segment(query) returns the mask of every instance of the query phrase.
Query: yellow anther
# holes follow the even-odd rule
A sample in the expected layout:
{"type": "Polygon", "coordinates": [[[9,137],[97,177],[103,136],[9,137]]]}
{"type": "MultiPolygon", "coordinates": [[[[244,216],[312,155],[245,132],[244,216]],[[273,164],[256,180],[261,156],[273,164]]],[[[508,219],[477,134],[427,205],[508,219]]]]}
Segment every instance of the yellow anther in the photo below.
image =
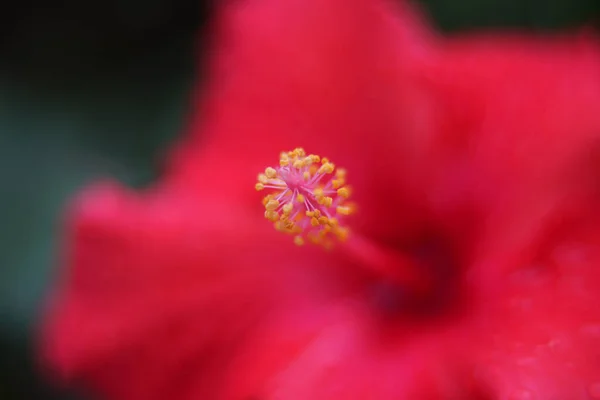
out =
{"type": "Polygon", "coordinates": [[[294,222],[290,220],[286,220],[282,222],[285,229],[292,229],[294,226],[294,222]]]}
{"type": "Polygon", "coordinates": [[[311,175],[311,176],[316,174],[318,171],[319,166],[318,168],[316,165],[312,165],[309,167],[309,171],[311,175]]]}
{"type": "Polygon", "coordinates": [[[333,199],[334,198],[322,196],[318,196],[317,198],[317,202],[322,205],[329,207],[332,205],[333,199]]]}
{"type": "Polygon", "coordinates": [[[335,179],[331,181],[334,189],[337,189],[343,186],[345,182],[343,179],[335,179]]]}
{"type": "Polygon", "coordinates": [[[273,222],[278,221],[279,219],[279,214],[275,211],[271,210],[267,210],[266,212],[265,210],[265,218],[273,222]]]}
{"type": "Polygon", "coordinates": [[[319,235],[323,237],[325,237],[328,233],[332,231],[332,228],[328,225],[324,225],[320,231],[319,230],[319,235]]]}
{"type": "Polygon", "coordinates": [[[282,220],[277,220],[274,225],[276,230],[282,231],[285,230],[284,223],[284,221],[282,220]]]}
{"type": "Polygon", "coordinates": [[[318,220],[319,224],[324,225],[328,225],[329,223],[329,221],[327,217],[323,216],[321,216],[318,220]]]}
{"type": "Polygon", "coordinates": [[[313,163],[319,163],[320,161],[320,157],[317,155],[309,155],[309,156],[311,159],[313,163]]]}
{"type": "Polygon", "coordinates": [[[280,162],[279,163],[281,167],[285,167],[289,165],[289,160],[287,159],[280,159],[280,162]]]}
{"type": "Polygon", "coordinates": [[[262,203],[265,207],[266,205],[273,197],[273,195],[268,195],[263,198],[262,203]]]}
{"type": "Polygon", "coordinates": [[[351,208],[346,206],[338,206],[336,209],[337,213],[343,215],[350,215],[351,213],[351,208]]]}
{"type": "Polygon", "coordinates": [[[260,191],[264,189],[264,185],[261,183],[256,183],[255,188],[258,191],[260,191]]]}
{"type": "Polygon", "coordinates": [[[279,205],[279,201],[274,199],[270,200],[269,200],[265,206],[266,209],[270,211],[276,210],[277,209],[279,205]]]}
{"type": "Polygon", "coordinates": [[[316,217],[312,217],[311,220],[311,225],[314,227],[316,227],[320,225],[319,221],[316,217]]]}
{"type": "Polygon", "coordinates": [[[270,167],[268,167],[267,169],[266,167],[265,174],[267,178],[272,179],[276,177],[277,176],[277,172],[274,168],[270,167]]]}
{"type": "Polygon", "coordinates": [[[306,156],[305,150],[302,148],[295,148],[293,152],[295,153],[297,157],[302,157],[306,156]]]}
{"type": "Polygon", "coordinates": [[[349,230],[346,228],[344,228],[336,227],[333,232],[337,237],[340,241],[346,241],[349,235],[349,230]]]}
{"type": "Polygon", "coordinates": [[[336,177],[339,179],[345,179],[347,172],[346,170],[342,168],[338,168],[336,171],[336,177]]]}
{"type": "Polygon", "coordinates": [[[322,188],[316,188],[313,192],[316,197],[322,197],[324,192],[322,188]]]}
{"type": "Polygon", "coordinates": [[[301,160],[296,160],[295,162],[294,160],[293,167],[299,169],[300,169],[304,167],[304,162],[301,160]]]}
{"type": "Polygon", "coordinates": [[[346,199],[349,197],[350,193],[348,189],[344,187],[343,188],[339,188],[337,191],[337,194],[341,197],[345,199],[346,199]]]}
{"type": "Polygon", "coordinates": [[[338,226],[339,222],[336,218],[329,218],[329,225],[333,227],[334,227],[338,226]]]}
{"type": "Polygon", "coordinates": [[[314,216],[318,218],[319,216],[320,218],[321,214],[320,210],[316,209],[318,210],[314,210],[314,216]]]}
{"type": "Polygon", "coordinates": [[[284,214],[290,214],[293,209],[293,204],[291,203],[286,203],[282,208],[284,214]]]}
{"type": "Polygon", "coordinates": [[[259,182],[264,184],[268,183],[268,177],[264,174],[259,174],[258,176],[258,180],[259,182]]]}
{"type": "Polygon", "coordinates": [[[328,173],[326,174],[332,173],[334,169],[334,165],[330,163],[325,163],[319,168],[318,172],[321,173],[328,173]]]}
{"type": "Polygon", "coordinates": [[[311,176],[311,173],[309,171],[305,171],[304,170],[303,175],[304,180],[309,180],[311,176]]]}
{"type": "Polygon", "coordinates": [[[324,164],[328,163],[329,161],[330,160],[326,157],[324,157],[321,159],[321,163],[324,164]]]}
{"type": "Polygon", "coordinates": [[[302,246],[304,243],[304,239],[300,236],[295,236],[294,239],[294,243],[299,246],[302,246]]]}
{"type": "Polygon", "coordinates": [[[315,216],[315,212],[313,211],[306,211],[306,215],[307,217],[311,217],[311,218],[315,216]]]}
{"type": "Polygon", "coordinates": [[[296,201],[299,203],[303,203],[305,202],[305,198],[302,194],[298,194],[296,197],[296,201]]]}

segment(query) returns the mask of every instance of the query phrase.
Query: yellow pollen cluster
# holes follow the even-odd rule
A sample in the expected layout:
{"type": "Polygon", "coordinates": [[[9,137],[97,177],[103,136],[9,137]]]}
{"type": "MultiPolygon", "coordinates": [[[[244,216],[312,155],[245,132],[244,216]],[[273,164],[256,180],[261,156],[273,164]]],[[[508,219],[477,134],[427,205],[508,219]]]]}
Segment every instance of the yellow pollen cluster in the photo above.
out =
{"type": "Polygon", "coordinates": [[[354,206],[347,201],[351,193],[350,188],[346,186],[346,171],[335,166],[329,159],[311,154],[307,155],[303,148],[297,148],[292,151],[280,153],[279,166],[266,168],[264,172],[258,175],[255,187],[257,191],[268,190],[272,192],[263,198],[266,219],[272,222],[278,231],[294,235],[294,244],[303,245],[306,241],[330,247],[335,239],[345,241],[349,233],[348,228],[342,225],[343,219],[354,212],[354,206]]]}

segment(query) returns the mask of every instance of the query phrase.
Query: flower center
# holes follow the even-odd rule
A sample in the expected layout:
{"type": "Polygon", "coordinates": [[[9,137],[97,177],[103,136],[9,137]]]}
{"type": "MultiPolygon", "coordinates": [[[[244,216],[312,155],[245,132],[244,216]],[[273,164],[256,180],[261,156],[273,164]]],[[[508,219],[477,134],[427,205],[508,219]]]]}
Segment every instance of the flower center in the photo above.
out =
{"type": "Polygon", "coordinates": [[[432,291],[431,280],[422,269],[417,261],[406,255],[380,245],[355,232],[350,237],[350,230],[344,225],[345,219],[355,211],[355,206],[348,202],[351,190],[346,184],[346,171],[338,168],[327,159],[313,154],[307,155],[303,148],[297,148],[292,151],[280,153],[279,166],[266,168],[264,172],[259,174],[255,187],[257,191],[270,191],[263,199],[265,218],[273,223],[276,230],[293,235],[296,245],[302,245],[307,241],[330,248],[337,240],[342,246],[342,253],[377,277],[388,281],[395,285],[407,288],[417,296],[421,296],[432,291]]]}
{"type": "Polygon", "coordinates": [[[279,166],[266,168],[265,172],[258,175],[258,182],[255,186],[257,191],[268,190],[273,192],[264,197],[265,218],[274,223],[275,230],[294,235],[294,242],[298,245],[304,244],[306,240],[329,247],[335,240],[344,241],[348,238],[349,230],[343,224],[345,217],[353,213],[355,207],[347,201],[350,195],[350,188],[345,185],[346,171],[338,168],[326,158],[313,154],[307,155],[303,148],[297,148],[292,151],[280,153],[279,166]]]}

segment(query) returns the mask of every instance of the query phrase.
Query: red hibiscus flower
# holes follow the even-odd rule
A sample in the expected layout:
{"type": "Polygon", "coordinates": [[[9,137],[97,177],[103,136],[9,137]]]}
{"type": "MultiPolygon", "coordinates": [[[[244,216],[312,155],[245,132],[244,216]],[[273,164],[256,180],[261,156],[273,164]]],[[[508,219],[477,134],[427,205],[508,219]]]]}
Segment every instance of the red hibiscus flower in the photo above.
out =
{"type": "Polygon", "coordinates": [[[44,339],[44,356],[64,380],[81,381],[111,399],[452,399],[571,400],[600,398],[600,272],[600,233],[596,209],[600,176],[600,52],[598,40],[584,35],[552,39],[515,36],[442,39],[427,31],[407,7],[382,0],[260,0],[222,4],[207,82],[198,95],[197,114],[188,135],[181,141],[161,182],[139,194],[108,182],[85,190],[70,208],[65,277],[50,309],[44,339]],[[334,165],[301,150],[279,154],[299,147],[331,159],[334,165]]]}

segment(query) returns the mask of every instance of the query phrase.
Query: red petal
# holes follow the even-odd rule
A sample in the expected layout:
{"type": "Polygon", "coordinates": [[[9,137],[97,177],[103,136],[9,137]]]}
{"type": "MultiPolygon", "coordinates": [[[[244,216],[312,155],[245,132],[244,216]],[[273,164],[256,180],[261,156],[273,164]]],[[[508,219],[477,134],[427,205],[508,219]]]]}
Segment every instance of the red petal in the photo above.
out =
{"type": "Polygon", "coordinates": [[[190,125],[191,137],[182,144],[175,168],[183,185],[193,185],[203,192],[216,191],[246,203],[256,203],[253,186],[257,173],[277,162],[279,153],[299,147],[328,158],[348,170],[350,183],[361,206],[361,221],[373,230],[390,230],[390,226],[412,217],[411,211],[396,203],[412,191],[401,189],[406,174],[420,157],[420,147],[429,135],[430,119],[428,99],[413,79],[420,74],[420,63],[429,58],[429,35],[420,27],[414,12],[403,5],[381,0],[262,0],[243,3],[235,2],[221,12],[203,92],[199,92],[198,113],[190,125]],[[390,225],[375,224],[385,216],[390,225]]]}
{"type": "Polygon", "coordinates": [[[438,131],[442,140],[454,146],[454,153],[442,145],[438,163],[450,167],[446,173],[441,168],[430,195],[439,200],[435,207],[439,220],[462,241],[468,260],[466,277],[483,297],[479,302],[481,325],[465,326],[465,343],[455,346],[475,355],[477,372],[499,398],[529,399],[534,398],[588,399],[598,395],[600,372],[595,361],[598,356],[598,334],[595,330],[600,314],[594,306],[600,289],[600,275],[597,270],[600,238],[595,227],[598,199],[598,148],[600,136],[600,41],[590,36],[555,38],[539,38],[486,36],[455,39],[446,47],[439,64],[429,72],[444,114],[438,131]],[[467,236],[455,211],[471,206],[472,230],[467,236]],[[578,256],[555,259],[561,251],[578,256]]]}
{"type": "Polygon", "coordinates": [[[225,202],[191,199],[182,194],[156,190],[143,196],[127,193],[113,185],[101,185],[84,192],[72,211],[71,242],[66,255],[68,275],[50,311],[44,346],[46,357],[56,367],[63,378],[72,380],[83,379],[114,399],[163,399],[167,397],[183,398],[192,383],[195,388],[202,382],[202,390],[208,394],[217,389],[232,352],[252,329],[271,313],[292,304],[326,304],[352,287],[352,275],[334,270],[340,263],[317,248],[297,248],[285,235],[269,235],[273,227],[263,223],[261,215],[253,219],[225,202]]]}
{"type": "Polygon", "coordinates": [[[476,257],[487,257],[491,263],[514,257],[511,263],[531,256],[543,242],[545,236],[566,219],[588,212],[597,204],[598,158],[600,131],[600,41],[588,35],[557,38],[514,36],[483,36],[458,38],[448,42],[440,54],[440,61],[427,72],[440,112],[437,129],[440,145],[431,158],[437,165],[437,175],[427,179],[431,183],[428,195],[438,218],[457,233],[469,222],[469,214],[455,214],[467,208],[478,230],[465,238],[476,257]]]}
{"type": "Polygon", "coordinates": [[[563,399],[584,400],[598,398],[600,383],[600,311],[597,306],[598,296],[600,292],[600,234],[597,217],[576,227],[562,232],[564,236],[554,243],[553,251],[522,267],[497,285],[496,289],[483,295],[482,308],[476,324],[465,326],[468,343],[465,347],[474,358],[474,371],[481,380],[487,382],[499,398],[532,399],[563,399]]]}

